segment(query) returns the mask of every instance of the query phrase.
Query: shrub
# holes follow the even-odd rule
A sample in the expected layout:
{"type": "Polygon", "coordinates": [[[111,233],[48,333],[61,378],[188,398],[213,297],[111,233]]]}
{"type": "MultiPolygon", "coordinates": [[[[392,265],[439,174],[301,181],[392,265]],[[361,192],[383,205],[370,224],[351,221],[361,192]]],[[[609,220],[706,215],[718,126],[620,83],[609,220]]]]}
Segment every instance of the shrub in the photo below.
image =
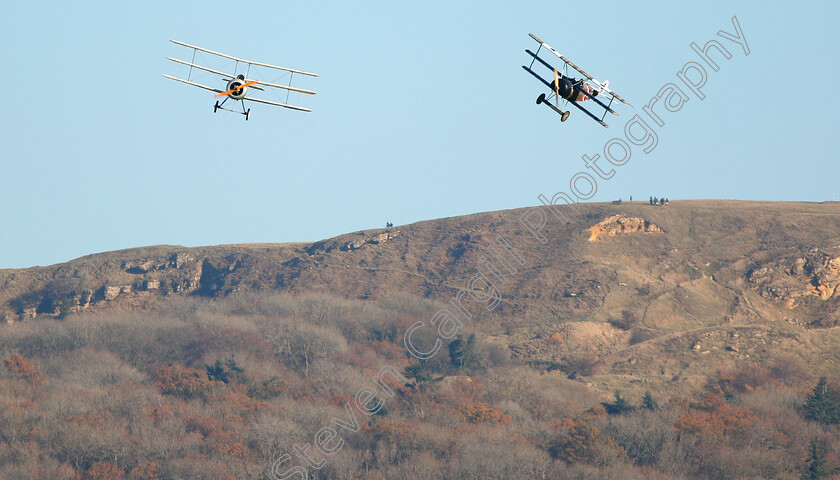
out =
{"type": "Polygon", "coordinates": [[[642,403],[641,408],[647,409],[651,411],[655,411],[659,409],[658,403],[653,398],[650,391],[646,391],[642,399],[642,403]]]}
{"type": "Polygon", "coordinates": [[[421,364],[413,364],[404,368],[403,372],[404,376],[410,379],[414,379],[415,385],[420,386],[432,380],[430,373],[428,369],[425,365],[421,364]]]}
{"type": "Polygon", "coordinates": [[[46,377],[36,369],[34,365],[27,359],[19,354],[15,354],[3,361],[7,369],[15,376],[31,384],[38,385],[42,383],[46,380],[46,377]]]}
{"type": "Polygon", "coordinates": [[[759,421],[759,417],[750,409],[726,403],[723,396],[718,394],[708,394],[703,396],[699,402],[692,403],[688,411],[677,419],[675,426],[679,429],[703,436],[720,437],[735,437],[744,436],[747,430],[759,421]]]}
{"type": "Polygon", "coordinates": [[[86,472],[83,478],[86,480],[116,480],[123,479],[125,472],[119,467],[113,464],[105,462],[99,462],[92,465],[86,472]]]}
{"type": "Polygon", "coordinates": [[[788,386],[794,386],[801,385],[802,381],[808,377],[807,367],[803,365],[799,359],[793,358],[783,358],[775,361],[770,368],[770,374],[776,379],[788,386]]]}
{"type": "Polygon", "coordinates": [[[185,399],[190,399],[198,397],[206,397],[210,392],[213,386],[214,382],[209,379],[206,371],[189,368],[184,368],[176,366],[170,366],[159,369],[156,373],[155,385],[160,389],[162,393],[176,396],[185,399]]]}
{"type": "Polygon", "coordinates": [[[625,310],[621,312],[621,317],[618,319],[611,319],[607,321],[615,327],[624,330],[629,330],[634,327],[639,323],[639,320],[635,314],[635,313],[629,310],[625,310]]]}
{"type": "Polygon", "coordinates": [[[508,424],[511,420],[510,416],[497,409],[478,403],[463,402],[458,405],[458,411],[465,417],[468,422],[473,423],[508,424]]]}
{"type": "Polygon", "coordinates": [[[619,391],[616,391],[614,395],[615,395],[615,399],[614,403],[603,402],[601,403],[607,413],[611,415],[618,415],[620,414],[634,411],[636,407],[628,403],[626,399],[621,396],[619,391]]]}
{"type": "Polygon", "coordinates": [[[252,355],[256,358],[264,360],[272,358],[272,347],[254,333],[233,328],[225,328],[209,327],[190,332],[192,339],[184,348],[183,356],[187,365],[191,365],[208,353],[221,352],[232,352],[252,355]]]}
{"type": "Polygon", "coordinates": [[[657,333],[653,330],[645,328],[635,328],[632,332],[631,337],[629,341],[630,345],[633,345],[647,341],[657,337],[657,333]]]}
{"type": "Polygon", "coordinates": [[[607,464],[626,459],[626,453],[614,442],[613,438],[599,430],[599,429],[580,420],[566,419],[560,422],[561,431],[550,440],[546,450],[555,458],[561,460],[568,464],[582,463],[595,464],[607,464]]]}
{"type": "Polygon", "coordinates": [[[266,401],[277,397],[284,391],[285,387],[284,383],[276,376],[270,377],[257,384],[253,384],[248,387],[248,395],[253,398],[266,401]]]}
{"type": "Polygon", "coordinates": [[[566,361],[566,366],[564,370],[569,376],[569,378],[574,378],[579,375],[590,376],[597,373],[597,365],[599,360],[598,356],[589,354],[591,355],[584,355],[580,357],[570,359],[566,361]]]}
{"type": "Polygon", "coordinates": [[[156,480],[160,477],[157,476],[157,466],[155,463],[148,461],[143,461],[129,472],[129,480],[156,480]]]}
{"type": "Polygon", "coordinates": [[[205,369],[210,380],[215,381],[220,381],[227,384],[231,381],[238,383],[244,383],[246,382],[243,369],[237,365],[232,356],[223,363],[221,360],[217,359],[214,364],[206,364],[205,369]]]}
{"type": "Polygon", "coordinates": [[[473,360],[473,352],[475,345],[475,334],[470,334],[465,341],[460,334],[456,339],[449,343],[449,351],[450,361],[453,367],[460,370],[473,360]]]}

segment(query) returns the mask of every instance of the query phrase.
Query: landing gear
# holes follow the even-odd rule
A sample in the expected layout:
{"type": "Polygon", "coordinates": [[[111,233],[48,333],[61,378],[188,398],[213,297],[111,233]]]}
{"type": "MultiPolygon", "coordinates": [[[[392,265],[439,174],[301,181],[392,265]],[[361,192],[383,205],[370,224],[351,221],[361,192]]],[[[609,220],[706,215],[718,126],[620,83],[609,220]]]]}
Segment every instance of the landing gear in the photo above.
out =
{"type": "Polygon", "coordinates": [[[242,105],[242,111],[233,110],[223,106],[227,100],[227,97],[220,103],[216,100],[214,107],[214,113],[216,113],[219,109],[227,111],[234,113],[240,113],[245,116],[246,122],[250,116],[250,109],[245,110],[244,100],[239,100],[242,105]]]}
{"type": "Polygon", "coordinates": [[[568,118],[570,114],[570,111],[563,111],[559,108],[546,99],[546,94],[540,94],[536,100],[536,104],[544,104],[553,110],[561,116],[561,122],[565,122],[568,118]]]}

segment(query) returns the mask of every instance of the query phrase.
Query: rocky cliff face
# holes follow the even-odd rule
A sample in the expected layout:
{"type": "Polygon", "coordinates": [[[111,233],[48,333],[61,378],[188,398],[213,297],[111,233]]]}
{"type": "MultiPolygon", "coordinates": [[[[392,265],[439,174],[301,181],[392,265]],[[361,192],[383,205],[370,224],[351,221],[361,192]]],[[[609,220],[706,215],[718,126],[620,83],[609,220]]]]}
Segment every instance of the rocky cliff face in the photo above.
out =
{"type": "Polygon", "coordinates": [[[805,255],[776,259],[768,262],[751,271],[748,277],[749,281],[763,297],[782,302],[789,308],[793,309],[806,297],[816,297],[825,301],[840,295],[840,245],[834,247],[822,249],[816,248],[809,250],[805,255]]]}
{"type": "Polygon", "coordinates": [[[637,217],[630,217],[623,214],[619,214],[611,216],[588,229],[590,233],[589,242],[598,241],[599,237],[608,236],[614,236],[626,233],[662,233],[661,228],[645,219],[637,217]]]}
{"type": "Polygon", "coordinates": [[[187,294],[194,292],[199,287],[204,268],[203,261],[194,253],[182,252],[148,255],[144,249],[138,249],[137,256],[131,255],[132,250],[122,252],[123,259],[109,259],[100,263],[87,261],[88,257],[57,266],[51,271],[41,267],[7,273],[3,293],[6,300],[0,308],[0,319],[7,321],[22,320],[43,316],[60,316],[81,311],[129,297],[136,299],[167,295],[172,293],[187,294]],[[20,289],[23,285],[24,291],[17,295],[8,295],[20,289]]]}
{"type": "Polygon", "coordinates": [[[343,251],[358,250],[367,244],[376,245],[384,243],[399,236],[399,231],[390,231],[367,237],[362,233],[361,237],[362,237],[346,243],[339,248],[343,251]]]}
{"type": "Polygon", "coordinates": [[[53,267],[0,271],[0,285],[6,285],[0,292],[0,320],[8,323],[41,317],[60,317],[68,314],[105,306],[139,306],[153,304],[159,298],[172,295],[194,295],[210,297],[230,294],[243,290],[269,290],[279,288],[298,277],[302,270],[310,270],[322,258],[335,250],[347,253],[364,248],[375,248],[400,236],[400,231],[387,230],[383,232],[361,232],[358,239],[345,241],[350,235],[311,244],[302,248],[281,244],[210,247],[189,249],[181,247],[151,247],[112,252],[86,257],[53,267]]]}

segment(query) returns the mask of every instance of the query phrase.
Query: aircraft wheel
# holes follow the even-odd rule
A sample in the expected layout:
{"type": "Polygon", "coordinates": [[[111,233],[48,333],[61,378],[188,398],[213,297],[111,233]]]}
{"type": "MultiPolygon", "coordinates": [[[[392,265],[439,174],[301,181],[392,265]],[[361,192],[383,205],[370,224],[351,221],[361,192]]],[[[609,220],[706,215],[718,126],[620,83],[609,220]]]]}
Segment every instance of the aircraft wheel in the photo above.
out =
{"type": "Polygon", "coordinates": [[[570,114],[569,110],[561,115],[561,122],[565,122],[568,118],[570,114]]]}
{"type": "Polygon", "coordinates": [[[246,122],[249,118],[250,114],[250,110],[249,108],[246,112],[245,116],[246,122]]]}
{"type": "Polygon", "coordinates": [[[538,105],[544,102],[546,97],[546,95],[545,94],[541,94],[537,97],[536,101],[536,105],[537,103],[538,105]]]}
{"type": "Polygon", "coordinates": [[[219,108],[219,104],[218,101],[216,101],[214,107],[214,113],[216,113],[218,108],[219,108]]]}

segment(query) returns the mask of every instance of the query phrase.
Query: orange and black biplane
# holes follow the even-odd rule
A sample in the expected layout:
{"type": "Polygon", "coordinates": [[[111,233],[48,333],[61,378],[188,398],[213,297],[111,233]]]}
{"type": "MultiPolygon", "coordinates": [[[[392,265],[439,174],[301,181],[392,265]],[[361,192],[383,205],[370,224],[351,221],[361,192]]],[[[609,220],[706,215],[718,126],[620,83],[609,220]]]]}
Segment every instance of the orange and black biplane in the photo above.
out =
{"type": "Polygon", "coordinates": [[[216,101],[214,108],[214,113],[220,109],[244,115],[247,121],[250,116],[250,109],[245,109],[245,100],[249,101],[283,107],[300,111],[310,112],[310,109],[288,104],[288,94],[293,92],[313,95],[317,92],[292,86],[291,81],[295,74],[299,75],[317,77],[319,75],[313,73],[246,60],[185,43],[171,40],[171,42],[193,50],[193,60],[189,62],[169,57],[165,58],[176,63],[190,67],[186,80],[165,74],[164,77],[207,90],[215,92],[217,97],[225,97],[222,102],[216,101]],[[205,53],[218,58],[224,59],[233,65],[233,73],[223,71],[195,63],[196,54],[205,53]],[[281,77],[289,76],[289,83],[286,85],[250,78],[256,72],[251,72],[261,68],[282,72],[281,77]],[[194,69],[219,76],[226,86],[222,89],[198,83],[191,78],[194,69]],[[265,92],[267,87],[281,90],[286,92],[286,100],[274,101],[248,96],[249,89],[265,92]],[[229,109],[223,106],[228,100],[239,101],[242,106],[242,112],[229,109]]]}

